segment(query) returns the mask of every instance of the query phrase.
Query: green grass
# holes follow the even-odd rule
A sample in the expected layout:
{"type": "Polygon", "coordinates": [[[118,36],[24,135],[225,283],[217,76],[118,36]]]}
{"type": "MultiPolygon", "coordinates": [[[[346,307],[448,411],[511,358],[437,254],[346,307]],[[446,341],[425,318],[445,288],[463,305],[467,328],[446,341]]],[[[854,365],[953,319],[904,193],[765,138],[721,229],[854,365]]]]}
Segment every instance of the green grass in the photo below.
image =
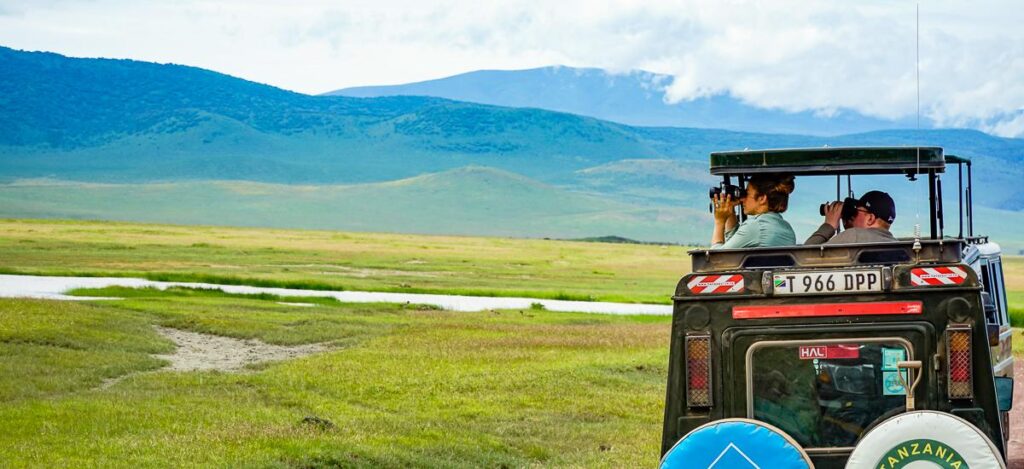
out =
{"type": "Polygon", "coordinates": [[[0,273],[83,276],[134,276],[158,280],[218,283],[292,288],[458,294],[486,296],[519,296],[556,299],[667,303],[679,278],[689,270],[691,263],[684,247],[498,238],[485,238],[159,225],[101,222],[21,220],[0,220],[0,273]]]}
{"type": "Polygon", "coordinates": [[[555,313],[539,310],[455,313],[398,305],[319,304],[311,309],[278,305],[275,298],[242,298],[213,291],[103,289],[89,293],[126,299],[85,303],[0,299],[0,442],[7,465],[108,467],[182,465],[265,467],[639,467],[655,465],[658,460],[670,319],[555,313]],[[168,352],[171,344],[153,332],[152,324],[281,344],[331,343],[334,350],[286,362],[254,366],[246,373],[195,372],[132,373],[155,370],[161,363],[149,354],[168,352]],[[331,421],[334,427],[302,424],[307,415],[331,421]],[[100,387],[106,379],[128,376],[110,387],[100,387]]]}
{"type": "MultiPolygon", "coordinates": [[[[298,303],[308,303],[324,305],[340,305],[340,301],[331,297],[305,296],[282,296],[264,292],[258,293],[228,293],[218,289],[181,287],[176,286],[167,288],[145,287],[140,288],[115,286],[100,288],[82,288],[74,289],[65,293],[72,296],[92,297],[131,298],[152,298],[167,297],[178,298],[183,297],[206,298],[228,298],[251,299],[298,303]]],[[[423,305],[415,305],[421,308],[437,308],[433,306],[423,305]]]]}
{"type": "Polygon", "coordinates": [[[1024,327],[1024,292],[1020,291],[1010,291],[1008,294],[1008,311],[1011,323],[1013,325],[1017,327],[1024,327]]]}
{"type": "MultiPolygon", "coordinates": [[[[678,280],[691,269],[686,247],[521,239],[190,226],[103,222],[0,219],[0,273],[79,276],[131,276],[166,281],[199,282],[320,290],[346,290],[548,298],[553,299],[657,303],[667,304],[678,280]]],[[[1024,325],[1024,256],[1005,256],[1004,270],[1014,324],[1024,325]]]]}
{"type": "Polygon", "coordinates": [[[31,180],[0,184],[0,217],[103,219],[158,223],[198,224],[438,234],[463,233],[485,236],[542,237],[566,239],[613,234],[639,239],[675,242],[704,239],[711,230],[711,219],[701,211],[663,203],[641,203],[615,200],[603,191],[586,193],[548,185],[515,173],[490,168],[469,166],[464,168],[383,182],[352,184],[293,185],[238,181],[187,181],[154,183],[104,184],[46,180],[31,180]]]}

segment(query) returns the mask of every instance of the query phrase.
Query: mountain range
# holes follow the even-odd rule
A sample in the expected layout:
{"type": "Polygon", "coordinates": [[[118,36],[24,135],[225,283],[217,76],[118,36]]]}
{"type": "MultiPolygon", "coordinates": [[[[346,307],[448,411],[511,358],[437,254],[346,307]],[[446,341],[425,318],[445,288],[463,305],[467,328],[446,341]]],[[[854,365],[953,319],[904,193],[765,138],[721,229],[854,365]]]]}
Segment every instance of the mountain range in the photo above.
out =
{"type": "MultiPolygon", "coordinates": [[[[1024,173],[1024,140],[1001,138],[966,129],[885,130],[830,136],[771,133],[689,127],[644,127],[536,107],[509,107],[427,96],[352,97],[304,95],[194,67],[127,60],[69,58],[55,53],[19,51],[0,47],[0,182],[4,186],[0,216],[55,216],[395,231],[483,234],[542,237],[621,235],[652,241],[690,241],[707,227],[706,188],[713,180],[706,174],[707,152],[724,149],[869,145],[933,144],[975,160],[975,180],[985,184],[974,199],[1006,221],[1023,220],[1024,190],[1017,182],[1024,173]]],[[[835,192],[831,182],[799,183],[808,217],[794,216],[802,226],[813,227],[817,204],[835,192]]],[[[583,70],[577,101],[593,92],[595,101],[615,102],[590,86],[603,72],[583,70]]],[[[711,115],[727,116],[734,100],[719,108],[710,101],[703,104],[711,115]]],[[[814,134],[832,124],[821,121],[807,131],[814,134]]],[[[560,67],[555,75],[567,83],[569,72],[560,67]]],[[[858,188],[888,183],[866,179],[858,188]]],[[[849,120],[867,126],[868,121],[851,114],[849,120]]]]}
{"type": "Polygon", "coordinates": [[[637,70],[614,74],[601,69],[553,66],[525,70],[481,70],[433,80],[398,85],[343,88],[325,94],[330,96],[369,97],[402,96],[426,96],[501,106],[536,108],[582,115],[637,126],[714,128],[750,132],[820,135],[836,135],[886,129],[912,128],[916,124],[913,118],[890,120],[867,116],[850,109],[835,109],[827,113],[811,111],[791,112],[754,106],[726,93],[677,102],[669,102],[665,90],[673,80],[672,76],[637,70]]]}

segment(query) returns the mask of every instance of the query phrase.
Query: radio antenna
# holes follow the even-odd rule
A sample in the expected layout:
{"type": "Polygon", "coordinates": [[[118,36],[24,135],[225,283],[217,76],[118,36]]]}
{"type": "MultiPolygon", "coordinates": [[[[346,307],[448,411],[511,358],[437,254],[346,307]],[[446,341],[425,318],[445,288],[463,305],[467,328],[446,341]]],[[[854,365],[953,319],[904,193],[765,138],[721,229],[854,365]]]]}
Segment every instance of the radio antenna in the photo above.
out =
{"type": "MultiPolygon", "coordinates": [[[[916,119],[916,123],[918,138],[920,138],[920,42],[919,38],[920,22],[920,5],[917,1],[915,13],[915,62],[916,84],[916,104],[917,110],[916,119]]],[[[915,211],[914,240],[913,249],[918,254],[921,248],[920,237],[920,213],[919,208],[915,211]]],[[[920,173],[920,148],[921,142],[917,143],[916,160],[916,169],[915,178],[919,177],[920,173]]]]}
{"type": "Polygon", "coordinates": [[[920,130],[920,118],[921,114],[920,101],[920,48],[919,31],[920,27],[919,12],[919,1],[916,5],[916,24],[915,33],[916,67],[916,90],[917,112],[917,118],[916,120],[917,130],[920,130]]]}

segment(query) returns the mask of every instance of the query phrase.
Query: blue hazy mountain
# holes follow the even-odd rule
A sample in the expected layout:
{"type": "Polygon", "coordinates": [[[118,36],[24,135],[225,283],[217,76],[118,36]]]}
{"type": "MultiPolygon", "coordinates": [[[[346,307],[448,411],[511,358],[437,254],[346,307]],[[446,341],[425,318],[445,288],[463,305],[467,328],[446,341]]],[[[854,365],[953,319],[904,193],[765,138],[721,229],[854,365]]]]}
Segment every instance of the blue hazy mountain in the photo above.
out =
{"type": "MultiPolygon", "coordinates": [[[[491,168],[518,175],[558,189],[607,200],[589,205],[605,212],[626,203],[632,209],[675,207],[693,216],[705,215],[707,153],[715,150],[781,147],[926,144],[945,146],[949,152],[975,158],[975,179],[985,187],[975,192],[977,203],[996,208],[1023,209],[1024,189],[1019,185],[1024,159],[1024,140],[1000,138],[975,131],[938,129],[913,131],[895,129],[830,136],[742,132],[718,129],[632,126],[568,113],[529,108],[504,107],[431,97],[401,96],[373,98],[304,95],[194,67],[125,60],[67,58],[58,54],[0,49],[0,183],[29,178],[143,184],[156,182],[249,181],[280,184],[346,185],[394,181],[471,166],[491,168]]],[[[489,173],[471,171],[436,188],[457,195],[435,200],[471,200],[485,190],[513,184],[515,178],[478,179],[489,173]]],[[[537,191],[527,197],[526,185],[513,185],[501,192],[511,207],[518,198],[536,206],[537,191]]],[[[805,192],[812,205],[828,195],[825,182],[821,190],[805,192]]],[[[502,218],[502,208],[487,209],[497,223],[516,223],[502,218]]],[[[428,187],[443,179],[416,179],[418,187],[428,187]]],[[[592,215],[602,220],[627,219],[592,215]]],[[[543,237],[543,232],[518,233],[543,237]]],[[[590,235],[622,234],[605,231],[590,235]]]]}
{"type": "Polygon", "coordinates": [[[827,115],[810,111],[790,112],[753,106],[728,94],[722,94],[676,103],[666,103],[664,89],[672,80],[671,76],[642,71],[614,74],[601,69],[554,66],[523,70],[489,70],[475,71],[439,79],[391,86],[371,86],[347,88],[331,92],[326,95],[358,97],[409,96],[427,96],[501,106],[535,108],[578,114],[630,125],[711,128],[753,132],[834,135],[886,129],[911,128],[917,125],[913,119],[895,121],[869,117],[849,109],[839,109],[827,115]]]}

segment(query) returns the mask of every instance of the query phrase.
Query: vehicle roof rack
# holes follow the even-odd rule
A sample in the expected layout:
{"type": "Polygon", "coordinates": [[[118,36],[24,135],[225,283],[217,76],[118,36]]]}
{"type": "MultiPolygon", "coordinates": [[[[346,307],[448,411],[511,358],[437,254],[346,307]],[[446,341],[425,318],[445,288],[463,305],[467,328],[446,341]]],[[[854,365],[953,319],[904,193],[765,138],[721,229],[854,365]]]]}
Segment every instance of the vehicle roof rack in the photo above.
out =
{"type": "Polygon", "coordinates": [[[941,147],[823,147],[817,148],[749,150],[714,152],[710,153],[710,174],[715,175],[748,175],[760,173],[783,173],[797,175],[913,174],[933,172],[944,172],[946,160],[941,147]]]}
{"type": "Polygon", "coordinates": [[[968,164],[972,161],[966,157],[957,156],[959,155],[946,154],[945,159],[946,163],[957,164],[968,164]]]}
{"type": "Polygon", "coordinates": [[[942,239],[938,240],[921,240],[921,249],[915,253],[913,240],[901,240],[896,242],[810,245],[780,247],[735,249],[697,249],[689,251],[693,266],[693,272],[715,272],[745,270],[791,268],[805,268],[886,265],[901,263],[942,264],[960,262],[966,241],[962,239],[942,239]]]}

